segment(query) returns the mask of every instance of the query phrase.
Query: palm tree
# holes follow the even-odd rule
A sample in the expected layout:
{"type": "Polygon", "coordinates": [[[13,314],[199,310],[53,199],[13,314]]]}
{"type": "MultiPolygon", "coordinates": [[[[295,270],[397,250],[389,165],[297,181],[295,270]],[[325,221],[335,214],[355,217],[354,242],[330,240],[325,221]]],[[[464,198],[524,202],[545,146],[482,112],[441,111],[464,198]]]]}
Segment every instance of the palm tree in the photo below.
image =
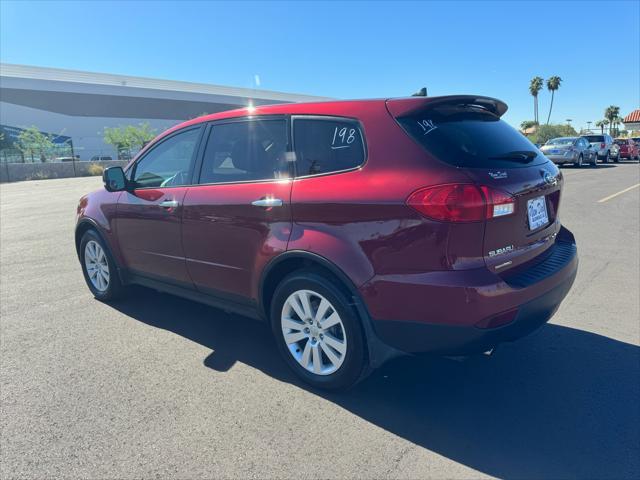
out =
{"type": "Polygon", "coordinates": [[[619,134],[619,126],[622,122],[622,118],[618,116],[616,116],[611,122],[614,128],[613,127],[614,136],[618,136],[619,134]]]}
{"type": "Polygon", "coordinates": [[[611,136],[614,119],[618,117],[620,112],[620,107],[613,105],[611,105],[605,109],[604,115],[607,120],[609,120],[609,133],[611,136]]]}
{"type": "Polygon", "coordinates": [[[549,123],[553,105],[555,91],[557,91],[561,85],[562,79],[558,76],[552,76],[547,80],[546,84],[547,88],[552,94],[551,102],[547,122],[547,126],[549,123]]]}
{"type": "Polygon", "coordinates": [[[538,113],[538,94],[543,87],[545,81],[541,77],[537,76],[530,81],[529,91],[534,98],[534,120],[537,124],[539,122],[538,113]]]}
{"type": "Polygon", "coordinates": [[[604,129],[608,124],[609,126],[609,122],[607,119],[604,119],[597,121],[595,124],[596,127],[600,127],[601,129],[601,134],[604,134],[604,129]]]}

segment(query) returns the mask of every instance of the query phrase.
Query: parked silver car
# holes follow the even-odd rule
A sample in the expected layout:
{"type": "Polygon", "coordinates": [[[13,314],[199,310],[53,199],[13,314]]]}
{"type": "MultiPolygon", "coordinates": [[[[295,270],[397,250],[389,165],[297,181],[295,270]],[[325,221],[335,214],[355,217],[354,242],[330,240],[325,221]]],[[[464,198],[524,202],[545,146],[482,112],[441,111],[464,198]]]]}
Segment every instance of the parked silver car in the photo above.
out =
{"type": "Polygon", "coordinates": [[[598,158],[604,163],[609,163],[610,160],[619,160],[619,148],[615,143],[612,137],[607,134],[590,134],[583,137],[587,139],[597,152],[598,158]]]}
{"type": "Polygon", "coordinates": [[[585,137],[558,137],[550,140],[544,145],[540,149],[544,155],[556,164],[562,164],[571,163],[579,167],[585,164],[597,165],[597,151],[589,142],[585,137]]]}

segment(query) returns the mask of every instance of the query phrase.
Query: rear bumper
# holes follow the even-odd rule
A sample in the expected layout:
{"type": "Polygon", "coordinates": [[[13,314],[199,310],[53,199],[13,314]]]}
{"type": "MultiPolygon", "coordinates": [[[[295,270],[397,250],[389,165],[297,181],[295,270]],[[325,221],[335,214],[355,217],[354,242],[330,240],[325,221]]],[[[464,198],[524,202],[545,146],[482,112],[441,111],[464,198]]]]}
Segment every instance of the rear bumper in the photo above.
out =
{"type": "Polygon", "coordinates": [[[451,355],[462,355],[485,351],[503,342],[515,340],[537,329],[551,318],[570,289],[575,279],[578,262],[575,241],[571,233],[563,228],[559,233],[554,252],[544,255],[545,259],[516,274],[503,278],[486,270],[482,273],[476,271],[440,272],[437,277],[422,277],[436,280],[410,284],[378,279],[362,289],[363,298],[369,308],[375,332],[381,341],[399,350],[410,353],[427,352],[451,355]],[[379,300],[390,302],[398,316],[380,315],[379,300]],[[510,322],[495,328],[480,328],[496,318],[504,317],[506,311],[510,322]],[[399,295],[399,287],[411,294],[405,296],[399,295]],[[417,316],[418,309],[423,314],[417,316]]]}
{"type": "Polygon", "coordinates": [[[573,163],[577,161],[579,157],[575,156],[553,155],[544,155],[554,163],[557,164],[573,163]]]}

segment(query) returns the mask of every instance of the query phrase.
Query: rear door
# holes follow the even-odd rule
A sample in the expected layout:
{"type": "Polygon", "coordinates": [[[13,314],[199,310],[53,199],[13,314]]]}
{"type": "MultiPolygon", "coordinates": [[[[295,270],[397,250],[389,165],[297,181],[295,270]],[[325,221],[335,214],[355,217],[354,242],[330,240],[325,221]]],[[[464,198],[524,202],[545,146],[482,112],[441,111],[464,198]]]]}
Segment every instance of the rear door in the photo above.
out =
{"type": "Polygon", "coordinates": [[[502,272],[517,266],[539,255],[552,245],[556,234],[559,230],[558,211],[562,181],[562,176],[556,166],[551,162],[526,138],[499,118],[496,112],[481,105],[454,102],[426,108],[399,119],[400,123],[410,135],[426,148],[429,153],[437,159],[464,171],[472,183],[505,193],[515,201],[514,212],[496,210],[497,217],[486,220],[483,247],[485,263],[492,270],[502,272]]]}
{"type": "Polygon", "coordinates": [[[257,279],[264,265],[272,258],[286,249],[291,229],[291,186],[288,119],[281,117],[263,117],[251,119],[237,119],[214,123],[208,127],[198,184],[190,188],[184,200],[183,231],[182,239],[188,271],[197,288],[203,292],[241,303],[256,296],[257,279]]]}

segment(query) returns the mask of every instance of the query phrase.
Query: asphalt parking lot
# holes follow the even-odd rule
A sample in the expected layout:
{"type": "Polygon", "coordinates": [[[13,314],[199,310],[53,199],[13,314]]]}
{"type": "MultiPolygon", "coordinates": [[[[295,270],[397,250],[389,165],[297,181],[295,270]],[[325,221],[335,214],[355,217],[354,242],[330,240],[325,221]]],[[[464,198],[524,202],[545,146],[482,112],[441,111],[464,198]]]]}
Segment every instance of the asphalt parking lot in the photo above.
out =
{"type": "Polygon", "coordinates": [[[640,167],[636,161],[591,168],[564,168],[566,183],[560,215],[577,239],[581,264],[575,285],[551,323],[529,337],[500,348],[493,357],[462,361],[438,358],[401,358],[390,362],[349,393],[331,395],[311,391],[296,381],[278,356],[266,325],[187,301],[140,288],[131,299],[111,306],[94,300],[84,283],[73,245],[75,204],[82,193],[102,186],[99,177],[4,184],[0,187],[1,207],[0,334],[1,478],[136,478],[140,477],[205,478],[639,478],[640,462],[640,187],[611,196],[640,182],[640,167]]]}

